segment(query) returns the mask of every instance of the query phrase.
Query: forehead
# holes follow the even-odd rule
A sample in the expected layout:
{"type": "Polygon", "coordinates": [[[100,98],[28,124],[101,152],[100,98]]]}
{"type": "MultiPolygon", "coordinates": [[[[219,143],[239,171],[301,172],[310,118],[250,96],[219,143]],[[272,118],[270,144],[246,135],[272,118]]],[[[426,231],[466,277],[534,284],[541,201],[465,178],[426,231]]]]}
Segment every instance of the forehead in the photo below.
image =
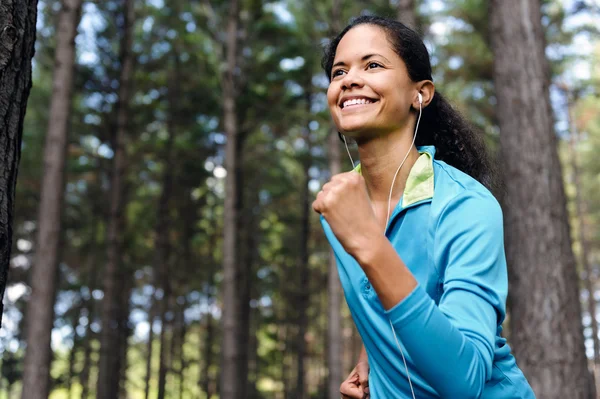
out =
{"type": "Polygon", "coordinates": [[[355,57],[361,57],[365,54],[370,53],[379,53],[387,57],[393,57],[396,53],[392,48],[385,31],[381,28],[377,26],[365,24],[361,24],[348,31],[340,41],[336,50],[335,61],[344,60],[355,57]]]}

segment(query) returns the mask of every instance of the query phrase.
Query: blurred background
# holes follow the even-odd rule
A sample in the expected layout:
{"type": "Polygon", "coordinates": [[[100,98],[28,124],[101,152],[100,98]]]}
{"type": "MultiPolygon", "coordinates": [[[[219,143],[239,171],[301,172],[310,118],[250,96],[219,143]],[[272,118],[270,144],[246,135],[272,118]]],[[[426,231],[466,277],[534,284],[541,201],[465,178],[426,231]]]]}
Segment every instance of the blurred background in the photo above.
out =
{"type": "MultiPolygon", "coordinates": [[[[420,31],[431,54],[436,86],[485,136],[491,150],[498,154],[501,133],[494,82],[494,53],[488,0],[372,0],[305,0],[299,1],[225,0],[39,0],[36,50],[33,62],[33,82],[26,113],[13,223],[14,237],[0,333],[1,372],[0,399],[22,397],[26,347],[30,349],[28,363],[46,371],[36,378],[49,379],[50,398],[297,398],[339,398],[338,387],[356,363],[361,345],[342,295],[325,237],[310,205],[322,185],[334,174],[352,167],[329,119],[325,93],[329,82],[319,65],[323,47],[354,16],[371,13],[400,19],[420,31]],[[59,135],[66,138],[66,151],[43,151],[59,135]],[[41,201],[44,187],[57,195],[51,200],[41,201]],[[53,171],[60,180],[42,182],[53,171]]],[[[554,133],[562,167],[551,171],[564,181],[574,260],[556,280],[578,278],[570,293],[581,300],[545,317],[574,318],[591,375],[598,364],[597,285],[600,257],[600,89],[600,1],[545,0],[540,3],[543,37],[538,39],[547,57],[554,133]]],[[[543,355],[524,350],[530,344],[523,338],[515,344],[518,362],[543,355]]],[[[549,332],[537,323],[529,337],[532,342],[549,332]]],[[[509,305],[535,306],[515,292],[509,305]]],[[[562,323],[553,323],[550,335],[570,334],[562,323]]],[[[504,328],[510,344],[515,337],[510,317],[504,328]]],[[[529,377],[535,379],[535,367],[523,367],[529,377]]],[[[24,385],[38,389],[34,377],[24,385]]]]}

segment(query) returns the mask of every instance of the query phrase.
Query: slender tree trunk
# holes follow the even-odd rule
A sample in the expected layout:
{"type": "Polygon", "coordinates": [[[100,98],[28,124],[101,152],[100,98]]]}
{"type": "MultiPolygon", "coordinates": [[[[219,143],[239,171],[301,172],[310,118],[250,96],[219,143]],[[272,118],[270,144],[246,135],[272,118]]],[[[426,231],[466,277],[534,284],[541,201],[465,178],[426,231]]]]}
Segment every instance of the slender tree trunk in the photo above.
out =
{"type": "Polygon", "coordinates": [[[12,229],[15,189],[20,158],[24,116],[31,87],[31,62],[34,52],[34,45],[36,36],[37,0],[14,2],[1,2],[0,7],[0,122],[0,168],[3,172],[0,178],[0,325],[2,320],[3,310],[3,301],[10,261],[12,242],[12,229]]]}
{"type": "Polygon", "coordinates": [[[213,354],[212,347],[214,344],[214,324],[210,313],[207,313],[205,317],[206,319],[206,336],[204,342],[203,355],[204,361],[203,374],[201,378],[202,384],[202,389],[206,394],[209,399],[214,392],[211,390],[212,384],[212,380],[210,370],[210,368],[212,365],[213,354]]]}
{"type": "Polygon", "coordinates": [[[155,318],[156,307],[156,303],[154,299],[156,293],[152,293],[150,300],[150,307],[148,311],[149,329],[148,334],[147,349],[146,368],[145,381],[144,385],[145,387],[145,391],[144,398],[149,399],[150,389],[151,376],[152,372],[152,357],[153,349],[152,351],[154,337],[153,326],[155,318]]]}
{"type": "MultiPolygon", "coordinates": [[[[81,14],[81,0],[63,0],[58,22],[52,96],[50,107],[50,115],[44,151],[44,172],[42,182],[34,265],[31,274],[31,296],[26,310],[27,344],[24,365],[22,399],[46,399],[49,393],[49,373],[51,358],[50,338],[53,325],[59,256],[58,252],[60,239],[65,178],[64,168],[66,156],[67,134],[71,110],[75,51],[75,38],[81,14]]],[[[6,9],[4,3],[0,9],[6,9]]]]}
{"type": "Polygon", "coordinates": [[[183,399],[185,390],[184,389],[184,380],[186,365],[187,363],[184,350],[184,347],[187,330],[185,320],[185,314],[184,312],[186,307],[184,304],[178,313],[178,325],[179,337],[178,342],[179,346],[178,347],[179,367],[178,371],[179,385],[179,399],[183,399]]]}
{"type": "Polygon", "coordinates": [[[238,180],[240,175],[238,122],[236,106],[236,98],[237,94],[236,79],[238,44],[237,34],[238,30],[239,0],[230,0],[227,26],[226,69],[222,77],[224,119],[224,127],[227,138],[225,153],[225,167],[228,172],[225,189],[223,255],[223,331],[221,381],[220,387],[221,399],[239,399],[243,398],[246,381],[246,375],[242,375],[247,348],[241,346],[242,325],[240,321],[245,316],[239,313],[242,306],[239,291],[244,282],[240,283],[240,270],[238,249],[239,236],[238,236],[241,201],[241,187],[238,180]]]}
{"type": "Polygon", "coordinates": [[[248,391],[247,399],[258,399],[260,398],[257,387],[257,380],[259,375],[258,352],[257,354],[258,346],[258,340],[257,331],[260,324],[260,311],[257,307],[250,308],[250,331],[248,347],[248,362],[249,366],[248,391]]]}
{"type": "Polygon", "coordinates": [[[585,218],[585,205],[584,200],[581,194],[581,186],[580,171],[577,159],[577,146],[579,138],[571,101],[569,94],[565,92],[567,99],[567,107],[570,130],[569,153],[570,162],[572,173],[572,179],[574,187],[576,211],[576,218],[578,222],[578,232],[581,249],[580,257],[581,263],[585,272],[585,277],[583,282],[588,292],[588,298],[587,303],[591,321],[593,346],[594,350],[594,377],[597,378],[596,369],[600,363],[600,345],[598,335],[598,322],[596,316],[596,301],[594,297],[595,290],[594,289],[595,278],[590,259],[589,244],[587,237],[584,218],[585,218]]]}
{"type": "MultiPolygon", "coordinates": [[[[308,326],[309,286],[309,266],[308,262],[309,254],[308,241],[309,243],[310,217],[310,192],[308,184],[310,180],[309,170],[311,166],[310,149],[311,151],[310,136],[310,129],[307,124],[305,130],[304,139],[307,145],[307,151],[303,160],[304,179],[302,183],[300,206],[301,206],[301,220],[300,227],[298,269],[299,275],[299,282],[297,308],[298,312],[297,365],[296,394],[298,399],[306,399],[305,381],[306,335],[308,326]]],[[[310,112],[312,91],[307,88],[306,95],[306,99],[308,111],[310,112]]],[[[305,83],[305,87],[310,88],[311,80],[305,83]]]]}
{"type": "Polygon", "coordinates": [[[491,0],[492,43],[494,52],[494,76],[501,134],[500,143],[504,169],[507,179],[505,204],[506,244],[510,283],[509,299],[511,319],[511,336],[518,362],[538,396],[542,398],[594,398],[595,394],[587,367],[583,337],[577,273],[571,246],[565,196],[549,98],[547,64],[539,0],[491,0]]]}
{"type": "Polygon", "coordinates": [[[110,216],[107,237],[107,261],[103,281],[102,324],[98,379],[97,384],[97,399],[114,399],[118,396],[121,365],[121,359],[119,346],[121,339],[121,333],[119,311],[120,303],[119,299],[124,290],[123,282],[119,277],[119,272],[121,268],[122,236],[124,228],[123,210],[124,206],[123,194],[124,190],[124,175],[126,164],[125,138],[129,125],[129,103],[131,95],[131,80],[133,71],[134,55],[132,51],[133,31],[135,17],[133,0],[124,0],[123,9],[124,20],[120,51],[121,70],[120,75],[119,100],[117,108],[117,127],[113,145],[114,153],[111,181],[110,216]]]}
{"type": "MultiPolygon", "coordinates": [[[[206,335],[203,341],[202,330],[199,328],[199,342],[204,342],[203,352],[200,353],[200,359],[204,358],[204,367],[198,367],[201,372],[200,379],[203,391],[209,399],[214,393],[212,389],[213,385],[210,370],[213,363],[213,348],[215,336],[215,327],[210,310],[205,316],[205,325],[206,335]]],[[[204,294],[208,304],[209,309],[214,305],[215,301],[211,292],[216,285],[216,259],[214,253],[217,243],[219,231],[214,231],[211,235],[209,247],[208,263],[207,284],[206,289],[204,294]]],[[[213,226],[217,225],[215,220],[213,226]]]]}
{"type": "Polygon", "coordinates": [[[77,329],[82,315],[85,302],[82,301],[78,308],[74,313],[72,324],[73,336],[73,345],[69,353],[68,365],[69,364],[67,376],[67,398],[69,399],[72,397],[73,379],[74,381],[75,372],[76,354],[79,349],[80,345],[80,338],[77,333],[77,329]]]}
{"type": "Polygon", "coordinates": [[[418,27],[416,15],[416,9],[415,0],[399,0],[397,11],[397,20],[401,22],[410,28],[417,29],[418,27]]]}
{"type": "MultiPolygon", "coordinates": [[[[158,399],[164,399],[167,371],[167,330],[170,324],[167,320],[171,296],[171,286],[168,280],[167,266],[170,252],[170,245],[168,241],[168,232],[170,229],[170,224],[168,221],[168,203],[170,195],[172,178],[171,173],[168,168],[163,185],[163,192],[159,207],[159,215],[157,223],[158,234],[157,247],[159,254],[156,256],[160,264],[163,295],[160,304],[161,327],[159,343],[160,347],[159,356],[158,399]]],[[[171,146],[169,144],[169,153],[171,146]]],[[[169,140],[172,141],[172,136],[169,140]]]]}
{"type": "MultiPolygon", "coordinates": [[[[159,367],[158,390],[158,399],[164,399],[166,394],[166,386],[167,374],[170,370],[169,364],[168,347],[169,344],[167,335],[169,331],[172,331],[171,314],[172,314],[171,305],[172,299],[170,289],[167,289],[161,303],[161,321],[160,344],[159,367]]],[[[171,341],[173,338],[173,334],[171,334],[171,341]]],[[[169,286],[171,284],[165,284],[165,286],[169,286]]]]}
{"type": "MultiPolygon", "coordinates": [[[[342,365],[342,338],[341,295],[341,284],[339,278],[335,256],[330,248],[328,271],[327,277],[328,281],[328,309],[327,352],[328,380],[327,389],[328,389],[327,398],[332,399],[339,399],[339,387],[343,380],[342,365]]],[[[329,168],[332,176],[341,173],[341,154],[340,143],[337,131],[334,128],[328,138],[328,148],[329,168]]],[[[332,9],[332,26],[336,35],[341,29],[341,18],[340,14],[341,10],[340,0],[333,0],[332,9]]]]}
{"type": "Polygon", "coordinates": [[[119,398],[127,399],[127,372],[128,368],[127,355],[129,347],[129,337],[131,336],[132,330],[129,325],[129,318],[131,310],[131,306],[130,301],[132,285],[132,277],[126,269],[120,273],[122,277],[124,288],[122,293],[120,296],[120,305],[118,314],[119,320],[119,358],[120,356],[119,364],[120,368],[119,373],[119,398]]]}
{"type": "MultiPolygon", "coordinates": [[[[96,269],[94,266],[93,257],[89,256],[89,281],[88,285],[90,293],[90,297],[84,302],[84,307],[87,311],[87,317],[88,321],[86,327],[85,335],[83,343],[83,364],[79,376],[79,380],[82,390],[81,399],[88,399],[90,380],[89,382],[92,359],[92,348],[93,332],[91,328],[95,314],[94,307],[94,300],[91,294],[95,286],[96,274],[96,269]]],[[[92,238],[92,245],[95,245],[95,233],[92,238]]]]}

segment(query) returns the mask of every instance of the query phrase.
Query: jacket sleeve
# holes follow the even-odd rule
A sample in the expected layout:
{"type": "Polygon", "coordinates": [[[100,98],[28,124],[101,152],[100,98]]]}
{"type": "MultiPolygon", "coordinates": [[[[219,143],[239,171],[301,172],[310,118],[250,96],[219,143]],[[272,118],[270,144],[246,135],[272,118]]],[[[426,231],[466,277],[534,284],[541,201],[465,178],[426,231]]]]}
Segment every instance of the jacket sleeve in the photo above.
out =
{"type": "Polygon", "coordinates": [[[498,203],[491,195],[469,193],[455,198],[446,205],[437,221],[434,237],[433,261],[440,275],[443,292],[438,306],[420,285],[401,302],[387,311],[399,339],[409,355],[418,371],[443,398],[478,398],[482,393],[486,382],[491,376],[497,326],[504,320],[507,289],[507,276],[504,250],[502,212],[498,203]]]}

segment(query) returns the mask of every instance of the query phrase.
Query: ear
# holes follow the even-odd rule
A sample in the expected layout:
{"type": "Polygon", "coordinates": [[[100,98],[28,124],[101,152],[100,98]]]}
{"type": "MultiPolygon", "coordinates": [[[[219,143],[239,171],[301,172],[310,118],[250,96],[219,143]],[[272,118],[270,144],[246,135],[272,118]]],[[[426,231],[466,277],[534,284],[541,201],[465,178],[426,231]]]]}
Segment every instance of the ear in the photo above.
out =
{"type": "Polygon", "coordinates": [[[432,100],[435,92],[435,87],[432,81],[428,80],[424,80],[417,83],[415,95],[412,103],[412,107],[418,111],[420,105],[419,103],[418,94],[419,92],[422,96],[422,102],[421,107],[424,108],[428,106],[432,100]]]}

